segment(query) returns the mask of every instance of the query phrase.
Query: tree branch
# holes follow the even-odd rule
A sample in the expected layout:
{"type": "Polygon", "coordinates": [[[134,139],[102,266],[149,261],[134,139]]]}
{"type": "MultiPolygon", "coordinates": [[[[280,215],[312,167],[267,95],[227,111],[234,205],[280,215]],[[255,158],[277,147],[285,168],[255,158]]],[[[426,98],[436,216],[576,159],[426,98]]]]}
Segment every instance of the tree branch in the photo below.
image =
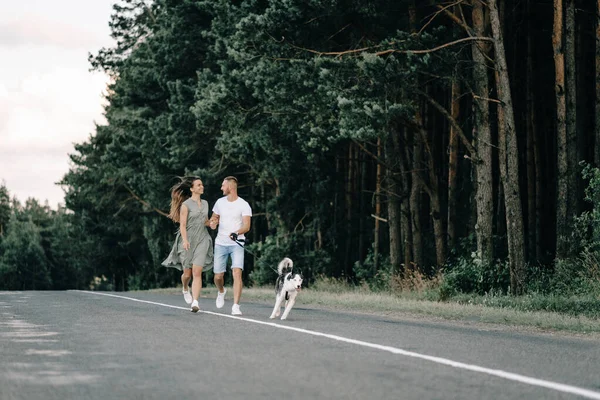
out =
{"type": "Polygon", "coordinates": [[[456,120],[451,116],[447,110],[428,94],[422,91],[418,92],[432,105],[441,113],[443,114],[450,123],[455,128],[461,139],[461,140],[469,152],[470,154],[470,158],[475,161],[479,161],[479,158],[475,149],[470,142],[456,120]]]}
{"type": "Polygon", "coordinates": [[[453,21],[459,26],[463,28],[469,37],[473,37],[474,33],[473,29],[465,23],[464,19],[460,19],[457,15],[450,11],[445,7],[438,5],[437,7],[442,11],[453,21]]]}
{"type": "Polygon", "coordinates": [[[440,10],[436,12],[435,12],[433,16],[427,21],[419,31],[418,34],[419,35],[423,32],[428,25],[432,23],[437,16],[443,12],[448,13],[453,15],[453,13],[449,12],[448,9],[457,5],[461,4],[465,0],[459,0],[445,6],[439,5],[436,7],[440,10]]]}
{"type": "Polygon", "coordinates": [[[358,141],[356,139],[352,139],[352,141],[368,155],[373,158],[376,162],[380,164],[386,168],[390,169],[390,168],[386,163],[386,162],[376,155],[370,151],[363,145],[358,141]]]}
{"type": "Polygon", "coordinates": [[[123,185],[127,191],[131,194],[132,198],[136,200],[148,208],[151,209],[156,212],[163,216],[168,217],[168,214],[159,209],[158,209],[154,207],[134,193],[130,187],[124,184],[123,185]]]}
{"type": "MultiPolygon", "coordinates": [[[[493,42],[493,39],[489,37],[468,37],[449,42],[444,44],[430,49],[404,50],[389,49],[373,53],[379,56],[395,53],[408,54],[423,54],[435,52],[451,46],[465,42],[474,41],[482,41],[493,42]]],[[[322,56],[332,56],[341,57],[344,55],[360,53],[382,47],[379,45],[352,50],[348,50],[339,52],[321,52],[316,50],[304,48],[288,43],[288,45],[296,49],[322,56]]]]}
{"type": "Polygon", "coordinates": [[[430,49],[416,50],[397,50],[391,49],[379,52],[374,54],[379,56],[388,54],[397,53],[401,53],[406,54],[410,53],[415,54],[423,54],[435,52],[454,45],[465,42],[470,41],[484,41],[493,42],[493,39],[488,37],[467,37],[450,42],[430,49]]]}

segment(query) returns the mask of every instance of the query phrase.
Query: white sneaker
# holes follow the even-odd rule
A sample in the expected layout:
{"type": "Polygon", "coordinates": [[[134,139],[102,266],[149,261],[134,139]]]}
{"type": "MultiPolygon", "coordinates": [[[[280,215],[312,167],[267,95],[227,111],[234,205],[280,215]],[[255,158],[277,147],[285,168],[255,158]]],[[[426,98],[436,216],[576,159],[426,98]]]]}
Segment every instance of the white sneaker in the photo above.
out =
{"type": "Polygon", "coordinates": [[[235,304],[232,306],[232,310],[231,314],[234,315],[242,315],[239,304],[235,304]]]}
{"type": "Polygon", "coordinates": [[[219,291],[216,300],[216,307],[219,309],[223,307],[224,305],[225,299],[225,295],[227,291],[225,288],[224,291],[222,293],[220,292],[219,291]]]}
{"type": "Polygon", "coordinates": [[[192,302],[192,297],[189,291],[182,291],[184,299],[187,304],[191,304],[192,302]]]}
{"type": "Polygon", "coordinates": [[[191,311],[195,313],[199,311],[199,305],[197,300],[194,300],[192,303],[191,307],[191,311]]]}

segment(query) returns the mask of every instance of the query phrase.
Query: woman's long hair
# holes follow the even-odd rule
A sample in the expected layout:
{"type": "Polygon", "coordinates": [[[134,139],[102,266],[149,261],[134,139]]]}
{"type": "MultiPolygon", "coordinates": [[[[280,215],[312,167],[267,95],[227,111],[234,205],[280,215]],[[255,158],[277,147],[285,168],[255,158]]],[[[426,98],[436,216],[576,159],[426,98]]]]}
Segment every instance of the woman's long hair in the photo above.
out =
{"type": "Polygon", "coordinates": [[[191,190],[194,180],[200,180],[201,178],[194,176],[190,177],[186,177],[180,178],[180,181],[171,188],[171,195],[170,212],[168,216],[171,219],[178,224],[180,221],[180,212],[181,206],[183,202],[191,197],[191,190]]]}

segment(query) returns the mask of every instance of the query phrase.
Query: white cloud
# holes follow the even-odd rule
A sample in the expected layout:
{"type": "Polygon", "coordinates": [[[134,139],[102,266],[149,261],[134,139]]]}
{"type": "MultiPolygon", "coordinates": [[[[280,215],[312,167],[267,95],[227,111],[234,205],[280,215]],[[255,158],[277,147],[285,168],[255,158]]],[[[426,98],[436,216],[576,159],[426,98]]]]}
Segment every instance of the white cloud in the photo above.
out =
{"type": "Polygon", "coordinates": [[[4,5],[0,20],[0,116],[0,183],[4,180],[9,191],[22,201],[32,196],[43,202],[47,199],[53,207],[63,200],[64,195],[62,189],[55,185],[69,169],[68,153],[74,153],[73,142],[81,142],[88,139],[95,129],[95,123],[105,123],[102,113],[103,93],[109,78],[100,72],[89,72],[88,52],[96,53],[100,47],[112,45],[108,27],[113,0],[97,0],[88,4],[75,0],[24,0],[4,5]]]}
{"type": "Polygon", "coordinates": [[[63,199],[63,191],[54,185],[68,170],[68,153],[74,153],[73,143],[87,140],[95,128],[95,122],[101,124],[105,122],[102,112],[102,93],[108,80],[106,76],[98,73],[92,74],[85,70],[57,67],[44,72],[23,77],[16,87],[9,89],[4,85],[0,87],[0,150],[0,179],[5,179],[8,189],[22,200],[28,197],[35,197],[42,201],[47,198],[53,207],[63,199]]]}
{"type": "Polygon", "coordinates": [[[94,130],[94,122],[104,123],[102,112],[102,95],[108,80],[105,74],[97,73],[93,74],[85,70],[69,67],[57,66],[43,72],[31,74],[20,79],[14,87],[0,89],[0,118],[0,148],[21,151],[34,148],[50,148],[84,139],[94,130]]]}
{"type": "Polygon", "coordinates": [[[4,45],[9,47],[26,45],[43,46],[54,46],[64,48],[82,48],[87,49],[91,47],[100,47],[107,41],[97,33],[94,33],[80,26],[58,20],[54,20],[47,17],[31,13],[27,13],[23,15],[13,15],[11,19],[6,21],[0,21],[0,45],[4,45]]]}
{"type": "Polygon", "coordinates": [[[47,152],[43,151],[21,152],[17,153],[0,150],[0,182],[4,180],[11,196],[15,196],[23,203],[27,198],[32,197],[36,198],[43,204],[47,199],[51,207],[55,208],[60,203],[64,203],[64,194],[61,188],[54,183],[59,182],[68,170],[68,159],[65,155],[66,149],[62,152],[47,152]]]}

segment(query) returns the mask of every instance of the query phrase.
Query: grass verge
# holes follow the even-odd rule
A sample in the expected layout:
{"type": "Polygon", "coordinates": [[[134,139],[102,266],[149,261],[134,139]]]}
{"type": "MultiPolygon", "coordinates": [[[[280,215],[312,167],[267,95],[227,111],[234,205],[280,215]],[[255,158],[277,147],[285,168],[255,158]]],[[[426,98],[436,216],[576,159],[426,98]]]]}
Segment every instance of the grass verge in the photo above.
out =
{"type": "MultiPolygon", "coordinates": [[[[600,319],[584,315],[574,315],[572,309],[568,308],[569,312],[550,311],[539,308],[551,305],[563,304],[564,300],[541,295],[517,297],[503,296],[484,296],[462,295],[444,302],[428,300],[432,295],[414,292],[395,294],[384,292],[373,292],[364,287],[345,286],[318,286],[303,290],[297,301],[298,305],[317,308],[375,314],[401,318],[403,317],[437,319],[474,324],[494,324],[498,330],[503,327],[548,332],[569,333],[600,338],[600,319]]],[[[274,300],[274,289],[270,288],[253,287],[243,289],[243,300],[271,304],[274,300]]],[[[203,288],[202,297],[216,296],[216,290],[214,286],[203,288]]],[[[179,294],[181,288],[155,289],[150,292],[179,294]]],[[[596,305],[590,299],[580,302],[585,305],[596,305]]]]}

